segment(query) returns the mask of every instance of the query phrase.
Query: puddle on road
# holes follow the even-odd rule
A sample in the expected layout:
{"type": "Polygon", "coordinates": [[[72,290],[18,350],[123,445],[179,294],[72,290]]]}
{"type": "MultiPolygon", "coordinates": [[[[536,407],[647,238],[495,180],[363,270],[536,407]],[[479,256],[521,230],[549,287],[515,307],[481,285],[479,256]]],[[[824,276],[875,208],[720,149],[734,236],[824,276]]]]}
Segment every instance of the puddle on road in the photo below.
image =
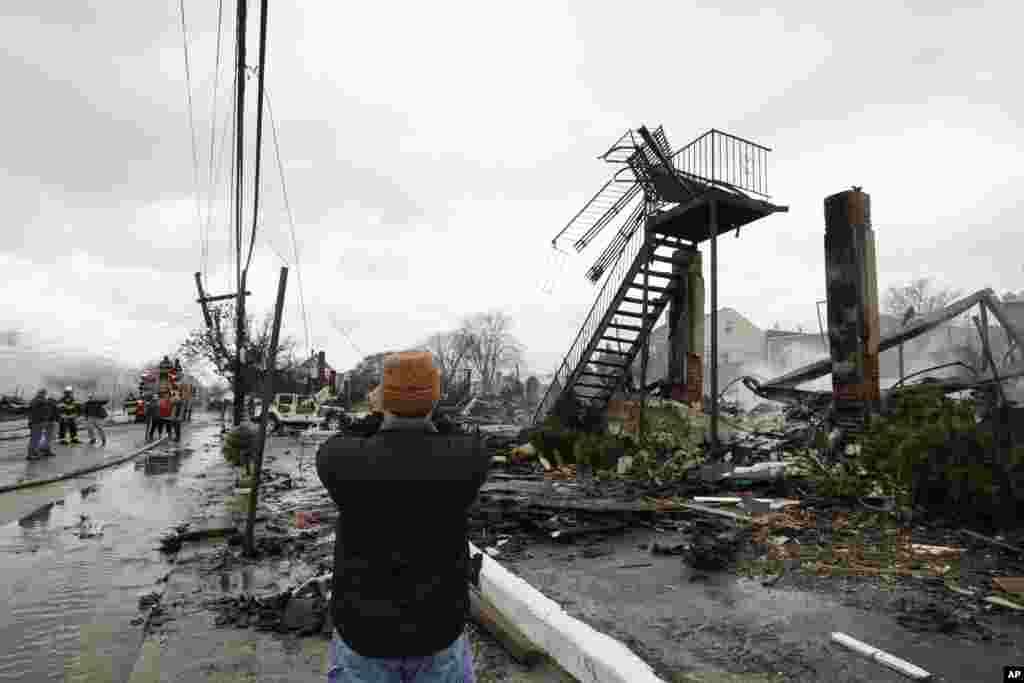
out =
{"type": "Polygon", "coordinates": [[[197,508],[193,477],[220,456],[217,452],[162,451],[158,448],[152,455],[134,463],[54,486],[1,495],[0,507],[22,512],[21,517],[0,526],[0,567],[5,578],[0,596],[6,608],[0,616],[0,641],[6,645],[0,653],[0,680],[34,680],[107,681],[126,680],[136,657],[142,633],[130,621],[138,615],[138,595],[152,591],[157,580],[167,573],[169,565],[157,549],[159,537],[172,525],[192,515],[197,508]],[[101,537],[80,539],[74,527],[83,516],[105,524],[101,537]]]}

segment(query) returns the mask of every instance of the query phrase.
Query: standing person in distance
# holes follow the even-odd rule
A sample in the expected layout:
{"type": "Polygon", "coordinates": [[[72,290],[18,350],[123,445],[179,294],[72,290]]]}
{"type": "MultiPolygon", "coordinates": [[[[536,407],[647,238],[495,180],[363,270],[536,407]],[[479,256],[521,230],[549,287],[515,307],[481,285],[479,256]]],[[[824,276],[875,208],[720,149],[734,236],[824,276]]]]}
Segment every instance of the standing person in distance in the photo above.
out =
{"type": "Polygon", "coordinates": [[[77,420],[81,413],[81,404],[74,399],[72,386],[65,387],[63,398],[59,404],[60,414],[59,434],[61,442],[65,445],[76,445],[81,443],[78,436],[77,420]]]}
{"type": "Polygon", "coordinates": [[[93,394],[90,394],[85,404],[84,413],[86,421],[86,425],[89,436],[89,445],[95,445],[97,433],[101,442],[101,446],[105,447],[107,442],[106,435],[101,423],[107,416],[107,412],[102,402],[97,400],[93,394]]]}
{"type": "Polygon", "coordinates": [[[159,415],[159,403],[157,397],[153,394],[149,394],[146,399],[146,413],[147,423],[146,442],[152,441],[157,432],[160,420],[159,415]]]}
{"type": "Polygon", "coordinates": [[[178,391],[174,391],[171,395],[170,402],[170,415],[167,421],[167,427],[168,435],[176,442],[180,442],[181,438],[181,423],[183,420],[184,409],[185,405],[178,391]]]}
{"type": "Polygon", "coordinates": [[[49,407],[49,413],[46,424],[46,440],[47,444],[46,448],[43,452],[44,455],[50,456],[54,455],[52,448],[57,441],[58,429],[58,425],[60,417],[60,407],[55,397],[49,394],[46,399],[49,407]]]}
{"type": "Polygon", "coordinates": [[[34,460],[43,457],[43,450],[48,448],[47,433],[47,428],[51,413],[50,405],[47,399],[47,392],[46,388],[40,388],[31,402],[29,410],[29,421],[30,435],[28,448],[27,459],[34,460]]]}

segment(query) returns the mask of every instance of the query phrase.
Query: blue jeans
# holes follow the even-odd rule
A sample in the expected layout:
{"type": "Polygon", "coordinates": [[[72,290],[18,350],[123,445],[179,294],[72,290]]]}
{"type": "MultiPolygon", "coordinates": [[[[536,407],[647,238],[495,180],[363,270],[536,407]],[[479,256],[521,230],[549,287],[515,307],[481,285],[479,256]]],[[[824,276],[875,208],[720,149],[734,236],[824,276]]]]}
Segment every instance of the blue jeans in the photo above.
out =
{"type": "Polygon", "coordinates": [[[44,441],[43,437],[47,434],[46,423],[37,423],[30,425],[30,436],[28,448],[28,456],[34,456],[45,447],[48,447],[48,443],[44,441]]]}
{"type": "Polygon", "coordinates": [[[327,677],[328,683],[476,683],[472,666],[472,656],[467,638],[463,633],[446,649],[429,656],[384,658],[365,657],[356,653],[335,633],[329,648],[329,668],[327,677]]]}

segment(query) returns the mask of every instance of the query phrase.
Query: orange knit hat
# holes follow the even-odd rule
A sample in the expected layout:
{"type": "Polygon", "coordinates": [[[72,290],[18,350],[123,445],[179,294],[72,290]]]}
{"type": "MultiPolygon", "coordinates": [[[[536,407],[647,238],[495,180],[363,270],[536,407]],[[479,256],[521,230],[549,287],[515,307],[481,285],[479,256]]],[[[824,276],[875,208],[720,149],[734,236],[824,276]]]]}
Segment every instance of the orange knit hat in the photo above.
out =
{"type": "Polygon", "coordinates": [[[382,409],[400,416],[417,417],[428,415],[440,397],[440,373],[434,365],[432,353],[426,352],[402,352],[387,356],[384,361],[383,370],[383,381],[380,387],[380,405],[382,409]]]}

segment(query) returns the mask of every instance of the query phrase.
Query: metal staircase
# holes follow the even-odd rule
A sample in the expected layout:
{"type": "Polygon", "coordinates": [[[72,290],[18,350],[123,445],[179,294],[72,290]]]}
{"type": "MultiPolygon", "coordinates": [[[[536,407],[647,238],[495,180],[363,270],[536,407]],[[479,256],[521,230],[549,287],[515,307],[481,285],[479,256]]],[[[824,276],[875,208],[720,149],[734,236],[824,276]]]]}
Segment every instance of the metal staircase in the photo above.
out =
{"type": "MultiPolygon", "coordinates": [[[[678,287],[671,267],[681,260],[680,249],[694,249],[700,235],[684,236],[672,222],[710,196],[736,210],[725,222],[736,228],[774,211],[786,209],[751,199],[750,194],[766,197],[765,164],[768,148],[713,129],[673,153],[662,126],[650,131],[645,128],[625,132],[600,159],[621,166],[551,242],[563,254],[570,245],[579,253],[621,213],[627,216],[611,241],[586,274],[587,280],[604,283],[589,313],[533,416],[535,425],[553,412],[561,399],[571,399],[574,410],[602,409],[627,379],[633,363],[678,287]]],[[[685,268],[678,277],[687,277],[685,268]]]]}
{"type": "Polygon", "coordinates": [[[579,407],[604,408],[613,394],[623,383],[633,363],[675,290],[676,279],[671,270],[673,261],[682,243],[636,225],[610,268],[602,289],[535,414],[534,421],[538,422],[551,412],[559,399],[570,392],[579,407]]]}

